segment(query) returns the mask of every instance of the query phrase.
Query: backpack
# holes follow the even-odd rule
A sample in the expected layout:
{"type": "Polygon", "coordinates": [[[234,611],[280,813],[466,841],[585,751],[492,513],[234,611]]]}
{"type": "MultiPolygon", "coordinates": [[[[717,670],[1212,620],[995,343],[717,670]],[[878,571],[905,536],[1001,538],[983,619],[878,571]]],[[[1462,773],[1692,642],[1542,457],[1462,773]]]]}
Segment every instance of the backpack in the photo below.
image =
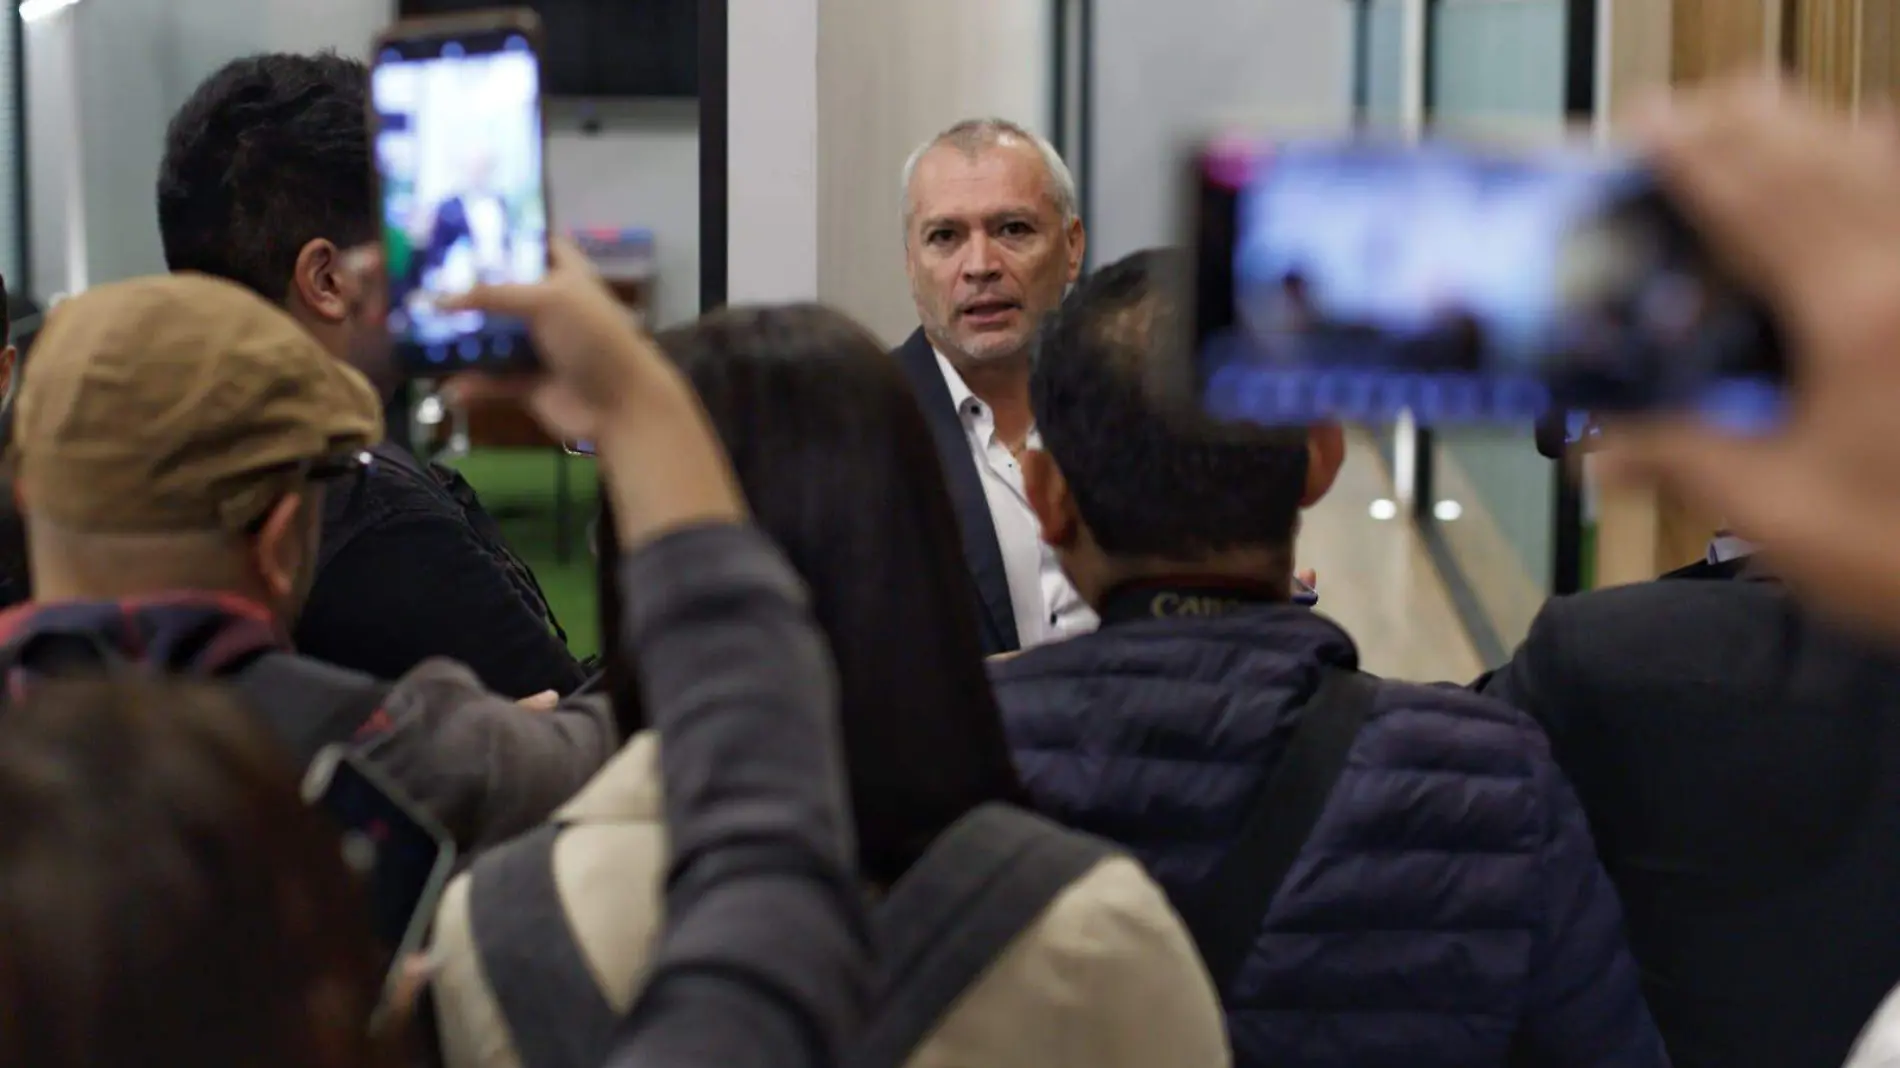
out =
{"type": "MultiPolygon", "coordinates": [[[[961,996],[1066,887],[1117,850],[1107,843],[1062,828],[1042,817],[994,802],[971,811],[938,838],[872,912],[873,935],[878,947],[877,1002],[858,1042],[843,1056],[842,1068],[900,1068],[961,996]]],[[[518,841],[513,847],[478,858],[470,872],[469,923],[482,968],[523,1068],[595,1068],[610,1051],[620,1015],[607,1000],[567,920],[555,878],[552,855],[563,825],[550,823],[518,841]],[[534,977],[516,975],[500,957],[504,948],[533,945],[542,967],[534,977]]]]}
{"type": "MultiPolygon", "coordinates": [[[[299,769],[305,769],[326,746],[353,743],[376,719],[392,686],[368,676],[283,651],[269,650],[226,665],[215,665],[208,677],[224,683],[237,692],[283,744],[299,769]]],[[[20,669],[57,676],[65,674],[118,676],[139,674],[140,666],[105,643],[70,634],[50,635],[0,648],[0,678],[20,669]]]]}

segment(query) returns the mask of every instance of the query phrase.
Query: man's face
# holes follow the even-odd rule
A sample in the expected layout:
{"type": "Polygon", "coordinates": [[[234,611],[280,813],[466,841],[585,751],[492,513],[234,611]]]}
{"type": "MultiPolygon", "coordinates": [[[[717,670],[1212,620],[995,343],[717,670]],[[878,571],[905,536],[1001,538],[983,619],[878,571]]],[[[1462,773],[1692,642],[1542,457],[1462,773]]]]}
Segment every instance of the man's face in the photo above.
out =
{"type": "Polygon", "coordinates": [[[1025,141],[1009,139],[970,155],[953,146],[939,145],[918,162],[907,195],[907,272],[919,316],[930,341],[955,363],[991,363],[1024,358],[1041,318],[1056,307],[1080,270],[1084,240],[1080,220],[1065,221],[1055,206],[1046,166],[1037,150],[1025,141]]]}

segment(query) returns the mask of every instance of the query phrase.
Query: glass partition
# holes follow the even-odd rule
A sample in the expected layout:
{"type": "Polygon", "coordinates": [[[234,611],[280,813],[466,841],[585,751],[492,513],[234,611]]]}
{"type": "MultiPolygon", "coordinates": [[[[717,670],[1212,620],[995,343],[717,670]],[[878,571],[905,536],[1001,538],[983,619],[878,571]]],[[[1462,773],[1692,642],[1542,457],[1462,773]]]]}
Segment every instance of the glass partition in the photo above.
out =
{"type": "MultiPolygon", "coordinates": [[[[1446,579],[1464,583],[1491,633],[1487,643],[1507,650],[1521,640],[1549,591],[1556,561],[1553,525],[1558,476],[1557,466],[1536,451],[1532,427],[1490,429],[1440,428],[1431,433],[1432,498],[1420,518],[1431,526],[1458,573],[1446,579]]],[[[1438,0],[1429,10],[1426,101],[1434,130],[1540,141],[1560,136],[1566,123],[1567,17],[1565,0],[1438,0]]]]}

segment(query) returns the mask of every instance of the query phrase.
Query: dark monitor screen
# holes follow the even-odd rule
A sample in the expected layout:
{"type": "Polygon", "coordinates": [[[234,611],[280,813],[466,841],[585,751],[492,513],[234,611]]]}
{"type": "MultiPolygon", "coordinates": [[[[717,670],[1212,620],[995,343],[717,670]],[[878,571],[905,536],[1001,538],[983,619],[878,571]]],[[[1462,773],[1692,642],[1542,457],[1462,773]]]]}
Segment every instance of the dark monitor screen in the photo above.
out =
{"type": "MultiPolygon", "coordinates": [[[[549,94],[562,97],[694,97],[698,91],[698,16],[696,0],[540,0],[527,4],[539,14],[545,27],[545,72],[549,94]]],[[[406,19],[490,10],[502,5],[496,0],[400,0],[400,15],[406,19]]]]}

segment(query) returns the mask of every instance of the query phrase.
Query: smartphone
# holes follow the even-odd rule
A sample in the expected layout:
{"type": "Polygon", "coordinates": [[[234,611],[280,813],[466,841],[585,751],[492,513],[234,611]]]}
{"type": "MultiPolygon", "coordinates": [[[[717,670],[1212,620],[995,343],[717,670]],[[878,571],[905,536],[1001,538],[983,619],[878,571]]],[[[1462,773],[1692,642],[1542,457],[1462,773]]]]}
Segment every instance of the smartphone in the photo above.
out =
{"type": "Polygon", "coordinates": [[[1518,154],[1446,143],[1409,144],[1360,140],[1275,144],[1225,141],[1196,152],[1191,169],[1195,285],[1193,338],[1183,385],[1217,418],[1298,425],[1327,418],[1383,423],[1405,408],[1422,424],[1531,424],[1553,411],[1624,412],[1691,408],[1748,431],[1771,427],[1783,411],[1787,364],[1776,323],[1768,308],[1725,273],[1650,172],[1635,158],[1573,148],[1518,154]]]}
{"type": "Polygon", "coordinates": [[[442,308],[442,302],[479,284],[532,283],[546,277],[550,228],[544,156],[543,70],[540,23],[532,11],[520,10],[398,23],[376,41],[370,110],[389,287],[388,329],[398,367],[411,376],[435,376],[470,370],[501,372],[531,370],[536,362],[524,323],[514,319],[442,308]]]}
{"type": "Polygon", "coordinates": [[[325,813],[340,831],[344,860],[365,886],[374,933],[388,955],[386,964],[393,980],[402,961],[422,951],[438,905],[456,863],[456,850],[450,835],[367,762],[344,746],[331,746],[318,754],[307,774],[302,788],[305,801],[325,813]]]}
{"type": "Polygon", "coordinates": [[[568,440],[563,443],[563,447],[568,454],[577,456],[596,457],[595,445],[592,441],[582,440],[568,440]]]}

